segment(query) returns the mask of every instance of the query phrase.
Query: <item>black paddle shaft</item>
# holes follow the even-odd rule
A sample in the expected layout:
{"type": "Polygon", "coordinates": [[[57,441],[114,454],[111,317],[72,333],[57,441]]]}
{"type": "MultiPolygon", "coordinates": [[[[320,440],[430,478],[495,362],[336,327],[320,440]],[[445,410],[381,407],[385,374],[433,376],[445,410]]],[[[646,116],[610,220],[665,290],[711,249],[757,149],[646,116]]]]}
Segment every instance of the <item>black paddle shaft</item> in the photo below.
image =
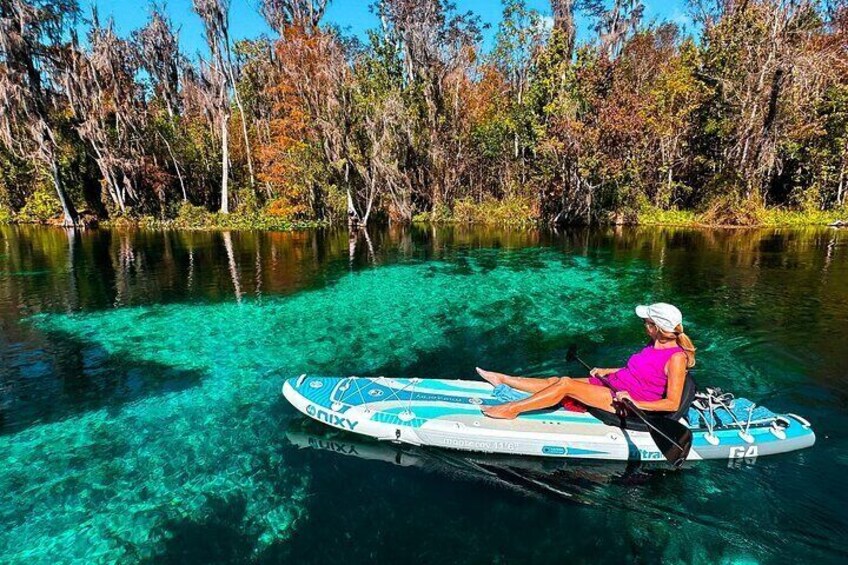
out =
{"type": "MultiPolygon", "coordinates": [[[[649,433],[659,449],[672,465],[679,467],[685,460],[691,448],[692,440],[692,434],[688,427],[678,422],[662,416],[649,417],[629,399],[622,399],[623,403],[631,413],[638,417],[649,429],[649,433]]],[[[570,346],[566,358],[569,361],[577,360],[591,372],[592,368],[577,355],[576,346],[570,346]]],[[[619,391],[612,385],[605,377],[594,376],[615,393],[619,391]]]]}

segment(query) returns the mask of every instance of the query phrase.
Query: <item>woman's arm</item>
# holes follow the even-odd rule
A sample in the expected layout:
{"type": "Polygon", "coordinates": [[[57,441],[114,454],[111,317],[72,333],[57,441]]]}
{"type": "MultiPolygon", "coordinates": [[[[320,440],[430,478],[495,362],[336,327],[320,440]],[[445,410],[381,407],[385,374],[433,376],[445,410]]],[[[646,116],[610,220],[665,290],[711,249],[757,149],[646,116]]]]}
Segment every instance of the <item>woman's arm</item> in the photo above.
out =
{"type": "Polygon", "coordinates": [[[685,353],[675,353],[668,362],[666,366],[666,372],[668,377],[667,392],[666,397],[660,400],[647,402],[639,402],[633,401],[638,408],[649,411],[656,411],[673,412],[677,411],[681,403],[687,368],[687,362],[685,353]]]}
{"type": "Polygon", "coordinates": [[[590,371],[590,375],[596,377],[604,377],[619,371],[623,368],[594,368],[590,371]]]}

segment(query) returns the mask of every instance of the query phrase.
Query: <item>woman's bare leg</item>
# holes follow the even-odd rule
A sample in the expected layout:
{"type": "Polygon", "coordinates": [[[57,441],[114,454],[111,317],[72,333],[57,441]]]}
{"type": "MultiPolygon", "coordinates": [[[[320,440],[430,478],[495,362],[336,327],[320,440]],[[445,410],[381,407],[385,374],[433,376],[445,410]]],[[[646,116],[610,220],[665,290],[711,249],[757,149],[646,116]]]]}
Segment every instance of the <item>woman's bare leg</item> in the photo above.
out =
{"type": "MultiPolygon", "coordinates": [[[[520,377],[508,375],[491,371],[487,371],[477,367],[476,370],[482,378],[494,386],[504,384],[520,391],[534,393],[539,392],[558,381],[561,377],[520,377]]],[[[573,380],[583,382],[587,382],[588,378],[572,379],[573,380]]]]}
{"type": "Polygon", "coordinates": [[[533,393],[539,392],[554,383],[557,377],[546,378],[542,377],[520,377],[508,375],[491,371],[487,371],[477,367],[476,370],[482,378],[494,386],[504,384],[518,390],[533,393]]]}
{"type": "Polygon", "coordinates": [[[559,403],[567,396],[575,399],[586,405],[614,412],[610,390],[605,387],[588,383],[584,381],[562,377],[542,390],[523,400],[511,402],[488,408],[483,411],[486,416],[495,418],[512,419],[524,412],[551,407],[559,403]]]}

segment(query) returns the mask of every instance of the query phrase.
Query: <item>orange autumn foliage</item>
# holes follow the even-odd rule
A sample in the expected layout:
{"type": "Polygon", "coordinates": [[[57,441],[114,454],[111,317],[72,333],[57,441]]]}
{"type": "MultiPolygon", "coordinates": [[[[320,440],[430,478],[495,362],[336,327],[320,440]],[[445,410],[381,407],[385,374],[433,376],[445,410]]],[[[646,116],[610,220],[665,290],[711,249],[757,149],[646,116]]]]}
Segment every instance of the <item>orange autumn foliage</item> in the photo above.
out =
{"type": "Polygon", "coordinates": [[[314,97],[321,98],[320,90],[310,88],[310,81],[323,74],[322,69],[327,63],[323,56],[328,40],[323,32],[306,30],[298,26],[290,26],[284,30],[284,36],[275,43],[275,59],[270,82],[266,85],[264,94],[272,100],[272,115],[268,125],[269,134],[267,143],[260,144],[257,151],[259,166],[258,179],[269,187],[273,197],[267,208],[268,213],[275,216],[290,217],[307,215],[311,208],[311,201],[316,172],[310,164],[320,160],[314,157],[320,152],[320,140],[315,128],[314,104],[318,102],[314,97]]]}

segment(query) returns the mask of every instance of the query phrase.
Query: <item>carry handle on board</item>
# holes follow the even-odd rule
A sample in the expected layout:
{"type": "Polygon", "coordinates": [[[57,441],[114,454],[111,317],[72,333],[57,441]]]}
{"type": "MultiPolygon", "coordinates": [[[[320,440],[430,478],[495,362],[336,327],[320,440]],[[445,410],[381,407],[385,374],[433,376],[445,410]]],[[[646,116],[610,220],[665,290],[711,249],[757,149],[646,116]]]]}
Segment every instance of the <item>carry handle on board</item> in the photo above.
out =
{"type": "MultiPolygon", "coordinates": [[[[692,446],[692,432],[688,427],[677,421],[661,416],[648,415],[628,399],[623,399],[623,403],[627,411],[637,417],[645,423],[653,440],[666,459],[676,468],[680,467],[686,459],[692,446]]],[[[589,372],[593,369],[578,356],[576,345],[571,345],[567,351],[566,360],[570,362],[579,361],[589,372]]],[[[595,377],[614,392],[619,392],[605,377],[595,377]]]]}

